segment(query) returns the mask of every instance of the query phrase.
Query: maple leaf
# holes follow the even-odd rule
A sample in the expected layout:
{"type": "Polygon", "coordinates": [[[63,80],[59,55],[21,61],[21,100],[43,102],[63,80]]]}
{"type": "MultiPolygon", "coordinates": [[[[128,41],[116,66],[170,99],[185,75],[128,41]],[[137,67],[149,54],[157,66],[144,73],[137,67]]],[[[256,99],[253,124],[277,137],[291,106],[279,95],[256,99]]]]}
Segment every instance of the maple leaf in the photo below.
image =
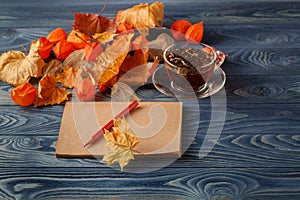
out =
{"type": "Polygon", "coordinates": [[[56,76],[56,80],[57,82],[61,82],[64,87],[68,88],[72,88],[74,87],[76,75],[79,69],[80,68],[74,68],[71,66],[67,66],[63,68],[63,72],[59,74],[56,76]]]}
{"type": "Polygon", "coordinates": [[[150,5],[148,3],[144,4],[135,5],[134,7],[124,10],[123,10],[119,13],[118,14],[118,20],[123,23],[125,23],[129,25],[134,28],[154,27],[157,26],[161,27],[162,25],[163,20],[164,16],[164,7],[163,3],[159,2],[155,2],[150,5]]]}
{"type": "Polygon", "coordinates": [[[133,34],[129,34],[127,35],[120,35],[116,40],[115,39],[111,45],[108,45],[104,52],[100,54],[95,65],[95,69],[99,75],[98,74],[99,79],[98,84],[101,85],[106,84],[119,73],[119,69],[127,55],[128,52],[130,48],[130,45],[133,34]]]}
{"type": "Polygon", "coordinates": [[[89,36],[93,35],[96,33],[101,33],[106,31],[109,32],[115,33],[116,31],[117,25],[115,21],[113,20],[108,19],[102,16],[100,16],[96,14],[88,14],[74,13],[74,19],[73,28],[89,36]]]}
{"type": "Polygon", "coordinates": [[[72,93],[66,91],[66,89],[57,87],[57,84],[54,75],[46,75],[39,81],[38,90],[38,97],[35,102],[35,107],[47,105],[50,105],[59,104],[66,100],[68,100],[68,96],[72,93]]]}
{"type": "Polygon", "coordinates": [[[38,77],[42,76],[42,69],[45,64],[45,63],[38,53],[38,48],[40,43],[39,39],[37,39],[32,42],[30,46],[30,50],[28,55],[26,56],[23,52],[19,51],[9,51],[5,53],[3,53],[0,57],[0,80],[8,83],[14,85],[19,85],[29,81],[30,77],[38,77]]]}
{"type": "Polygon", "coordinates": [[[125,166],[129,164],[130,161],[134,159],[133,150],[139,142],[138,138],[135,135],[129,126],[125,119],[123,119],[119,118],[114,120],[114,126],[111,131],[105,130],[104,138],[106,139],[106,145],[109,150],[107,154],[103,157],[102,161],[110,165],[116,162],[118,162],[122,172],[125,166]]]}

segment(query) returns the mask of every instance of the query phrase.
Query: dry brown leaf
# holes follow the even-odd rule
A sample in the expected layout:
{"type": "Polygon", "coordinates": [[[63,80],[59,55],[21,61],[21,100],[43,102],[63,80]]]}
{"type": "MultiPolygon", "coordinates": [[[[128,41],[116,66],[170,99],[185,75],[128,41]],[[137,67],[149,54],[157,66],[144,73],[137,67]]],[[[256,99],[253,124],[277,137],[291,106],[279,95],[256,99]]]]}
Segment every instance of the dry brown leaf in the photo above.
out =
{"type": "Polygon", "coordinates": [[[96,33],[101,33],[106,31],[109,32],[115,33],[116,31],[117,25],[115,21],[108,19],[102,16],[100,16],[96,14],[88,14],[74,13],[74,19],[73,28],[89,36],[91,36],[95,34],[96,33]]]}
{"type": "Polygon", "coordinates": [[[161,27],[164,17],[164,4],[160,2],[156,2],[149,5],[148,3],[144,4],[140,4],[133,7],[125,10],[121,12],[119,18],[120,22],[125,23],[129,25],[134,28],[136,28],[155,27],[156,26],[161,27]]]}
{"type": "Polygon", "coordinates": [[[43,68],[43,74],[46,75],[57,75],[57,74],[62,72],[63,70],[63,65],[61,61],[56,59],[52,59],[48,64],[47,62],[43,68]]]}
{"type": "Polygon", "coordinates": [[[76,75],[79,69],[80,68],[74,68],[71,66],[67,66],[63,68],[63,72],[59,74],[57,74],[56,79],[56,81],[61,83],[62,85],[63,86],[67,88],[72,88],[74,87],[76,75]]]}
{"type": "Polygon", "coordinates": [[[40,80],[38,88],[38,97],[35,102],[35,107],[49,105],[59,104],[69,99],[68,97],[71,93],[72,92],[67,92],[65,88],[61,88],[57,87],[57,84],[54,75],[48,76],[50,75],[46,75],[40,80]]]}
{"type": "Polygon", "coordinates": [[[109,150],[107,154],[103,157],[102,161],[110,165],[116,162],[118,162],[122,172],[125,166],[129,164],[130,161],[134,159],[133,150],[133,149],[139,142],[138,138],[135,135],[129,126],[125,119],[117,118],[119,119],[114,120],[114,126],[112,131],[105,130],[104,138],[106,139],[106,145],[109,150]]]}
{"type": "Polygon", "coordinates": [[[42,69],[45,64],[45,63],[38,53],[39,41],[38,39],[34,40],[30,46],[30,50],[28,55],[27,56],[23,53],[19,51],[9,51],[5,53],[3,53],[0,57],[0,80],[8,83],[14,85],[18,85],[23,83],[28,82],[31,77],[38,77],[42,76],[42,69]]]}
{"type": "Polygon", "coordinates": [[[76,50],[74,51],[64,60],[63,65],[66,66],[72,66],[74,68],[79,68],[81,65],[84,59],[84,49],[79,49],[81,50],[76,50]]]}
{"type": "Polygon", "coordinates": [[[95,69],[98,73],[99,80],[98,83],[99,85],[106,84],[119,73],[119,69],[129,51],[131,40],[133,36],[133,34],[130,34],[126,35],[121,35],[115,40],[114,40],[112,44],[108,46],[107,47],[104,52],[100,54],[95,65],[95,69]]]}

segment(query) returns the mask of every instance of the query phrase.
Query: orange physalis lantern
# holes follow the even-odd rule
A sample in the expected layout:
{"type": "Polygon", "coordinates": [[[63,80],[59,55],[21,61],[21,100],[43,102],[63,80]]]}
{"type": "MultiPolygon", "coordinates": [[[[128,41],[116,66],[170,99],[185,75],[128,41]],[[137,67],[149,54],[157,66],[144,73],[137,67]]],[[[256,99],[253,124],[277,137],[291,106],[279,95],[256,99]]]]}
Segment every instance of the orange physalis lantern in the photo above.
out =
{"type": "Polygon", "coordinates": [[[60,40],[55,46],[53,50],[54,53],[57,59],[64,59],[68,57],[72,52],[73,50],[73,46],[71,42],[70,44],[67,40],[63,39],[64,40],[60,40]]]}
{"type": "Polygon", "coordinates": [[[44,37],[42,37],[39,39],[40,43],[38,49],[38,53],[41,58],[45,59],[49,57],[51,50],[52,52],[52,47],[53,45],[49,40],[44,37]]]}
{"type": "Polygon", "coordinates": [[[67,38],[67,34],[65,32],[62,28],[58,28],[54,30],[48,34],[47,38],[50,42],[55,44],[55,43],[59,42],[59,41],[67,38]]]}
{"type": "Polygon", "coordinates": [[[22,106],[28,106],[34,103],[36,96],[36,88],[31,84],[27,82],[27,83],[22,84],[18,86],[12,90],[11,89],[10,95],[14,102],[19,105],[22,106]]]}
{"type": "Polygon", "coordinates": [[[193,40],[191,41],[201,42],[201,41],[203,37],[204,30],[203,21],[200,22],[189,27],[185,34],[187,36],[185,36],[187,40],[193,40]]]}
{"type": "Polygon", "coordinates": [[[185,38],[185,34],[188,29],[192,26],[192,23],[186,20],[176,20],[171,26],[172,34],[175,39],[180,40],[184,40],[185,38]]]}

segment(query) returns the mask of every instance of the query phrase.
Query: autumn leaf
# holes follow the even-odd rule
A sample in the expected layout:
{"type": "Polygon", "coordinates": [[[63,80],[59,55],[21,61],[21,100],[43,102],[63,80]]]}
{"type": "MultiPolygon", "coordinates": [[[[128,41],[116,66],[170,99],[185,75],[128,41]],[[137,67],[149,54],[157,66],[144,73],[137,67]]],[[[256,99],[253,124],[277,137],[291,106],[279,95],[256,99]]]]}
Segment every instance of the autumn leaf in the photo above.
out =
{"type": "Polygon", "coordinates": [[[26,82],[28,82],[31,77],[38,77],[42,76],[42,69],[45,64],[45,63],[38,53],[38,48],[40,43],[39,39],[37,39],[32,42],[30,46],[30,50],[28,55],[26,56],[23,52],[19,51],[9,51],[5,53],[3,53],[0,57],[0,80],[8,83],[13,85],[17,85],[22,84],[26,82]]]}
{"type": "Polygon", "coordinates": [[[100,54],[95,65],[95,69],[98,73],[99,81],[98,80],[98,85],[106,84],[119,73],[119,69],[127,55],[128,51],[129,52],[131,40],[133,36],[133,34],[129,34],[127,35],[120,35],[116,40],[115,39],[111,45],[108,45],[104,52],[100,54]]]}
{"type": "Polygon", "coordinates": [[[79,68],[81,65],[84,59],[84,49],[79,49],[81,50],[76,50],[71,53],[63,62],[63,65],[66,66],[72,66],[74,68],[79,68]]]}
{"type": "Polygon", "coordinates": [[[62,72],[63,70],[63,65],[61,61],[56,59],[52,59],[50,62],[45,64],[43,68],[43,72],[44,76],[47,75],[57,75],[57,74],[62,72]]]}
{"type": "Polygon", "coordinates": [[[96,40],[99,42],[97,43],[103,44],[107,43],[111,41],[113,41],[113,40],[116,35],[116,34],[109,32],[104,32],[102,33],[97,33],[92,36],[94,40],[96,40]]]}
{"type": "Polygon", "coordinates": [[[67,40],[68,42],[73,44],[74,49],[78,50],[79,49],[83,49],[86,45],[87,44],[90,42],[90,38],[85,34],[75,30],[72,30],[69,34],[67,38],[67,40]]]}
{"type": "Polygon", "coordinates": [[[54,75],[48,76],[50,75],[46,75],[39,81],[38,90],[38,97],[35,102],[35,107],[47,105],[50,105],[59,104],[69,99],[68,97],[71,93],[66,91],[66,89],[57,87],[57,84],[54,75]]]}
{"type": "Polygon", "coordinates": [[[155,2],[150,5],[148,3],[144,4],[135,5],[134,7],[119,12],[117,16],[119,21],[123,23],[127,24],[134,28],[155,27],[157,26],[161,28],[164,17],[164,7],[163,3],[159,2],[155,2]]]}
{"type": "Polygon", "coordinates": [[[90,101],[94,99],[95,97],[95,87],[93,83],[91,78],[90,77],[82,78],[82,74],[80,71],[80,73],[76,78],[75,86],[74,87],[77,98],[81,101],[90,101]]]}
{"type": "Polygon", "coordinates": [[[149,54],[148,41],[142,36],[138,36],[132,43],[133,48],[132,50],[126,57],[120,68],[120,71],[125,72],[129,71],[129,70],[138,66],[146,64],[148,60],[149,54]]]}
{"type": "Polygon", "coordinates": [[[103,49],[101,45],[97,42],[91,42],[91,43],[86,45],[84,49],[84,57],[86,61],[91,62],[95,62],[97,58],[103,51],[103,49]]]}
{"type": "Polygon", "coordinates": [[[109,150],[107,154],[103,156],[102,162],[109,164],[107,165],[112,165],[113,163],[118,162],[122,172],[125,166],[129,164],[130,161],[134,159],[133,150],[133,148],[135,148],[139,142],[138,138],[135,135],[129,126],[125,119],[123,119],[119,118],[114,120],[114,126],[111,131],[107,130],[105,130],[105,132],[104,137],[106,141],[106,145],[109,150]]]}
{"type": "Polygon", "coordinates": [[[57,75],[56,77],[56,81],[61,83],[62,85],[63,86],[67,88],[72,88],[74,87],[76,75],[79,69],[78,68],[74,68],[71,66],[67,66],[63,68],[63,72],[57,75]]]}
{"type": "Polygon", "coordinates": [[[115,33],[117,25],[115,21],[113,20],[108,19],[102,16],[100,16],[96,14],[88,14],[74,13],[74,19],[73,28],[89,36],[91,36],[95,34],[96,33],[101,33],[106,31],[109,32],[115,33]]]}

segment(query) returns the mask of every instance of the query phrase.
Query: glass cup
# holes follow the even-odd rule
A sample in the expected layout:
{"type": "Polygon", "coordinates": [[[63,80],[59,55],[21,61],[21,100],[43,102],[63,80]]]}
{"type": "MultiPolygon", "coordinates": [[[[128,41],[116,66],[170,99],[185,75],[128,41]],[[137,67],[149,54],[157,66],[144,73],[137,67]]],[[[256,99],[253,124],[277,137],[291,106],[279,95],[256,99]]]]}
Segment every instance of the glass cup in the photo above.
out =
{"type": "Polygon", "coordinates": [[[166,48],[163,54],[164,64],[168,75],[171,81],[171,85],[173,89],[178,90],[184,92],[195,92],[199,94],[207,92],[208,88],[207,83],[210,79],[214,71],[219,65],[216,63],[217,57],[216,51],[206,44],[200,43],[184,42],[176,43],[166,48]],[[193,91],[191,91],[191,87],[193,91]]]}

